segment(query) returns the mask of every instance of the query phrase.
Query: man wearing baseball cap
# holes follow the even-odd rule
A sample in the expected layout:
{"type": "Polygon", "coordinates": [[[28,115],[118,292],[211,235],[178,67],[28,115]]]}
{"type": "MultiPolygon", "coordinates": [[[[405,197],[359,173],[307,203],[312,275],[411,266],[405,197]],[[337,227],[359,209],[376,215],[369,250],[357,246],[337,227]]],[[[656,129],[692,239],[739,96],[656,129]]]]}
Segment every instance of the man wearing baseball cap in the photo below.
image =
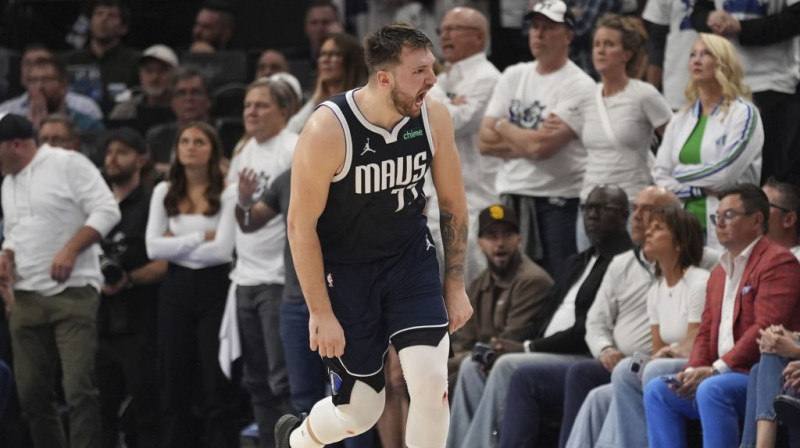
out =
{"type": "Polygon", "coordinates": [[[479,132],[479,148],[483,155],[500,157],[503,161],[496,179],[496,188],[503,203],[511,205],[520,218],[523,251],[552,275],[559,271],[567,257],[577,252],[576,233],[579,199],[585,168],[586,151],[577,135],[582,126],[580,110],[584,102],[591,100],[595,85],[593,80],[568,58],[569,46],[574,36],[572,29],[575,19],[567,5],[559,0],[549,0],[535,5],[530,15],[529,47],[537,61],[517,64],[507,68],[495,88],[479,132]]]}
{"type": "Polygon", "coordinates": [[[474,312],[472,317],[461,330],[453,334],[453,348],[455,356],[448,361],[449,384],[451,392],[455,384],[460,364],[472,351],[477,342],[488,343],[495,337],[521,341],[524,332],[530,328],[534,317],[553,282],[552,278],[526,255],[520,252],[521,237],[519,231],[519,221],[514,210],[497,203],[482,210],[478,217],[478,246],[486,258],[487,268],[472,282],[467,290],[474,312]]]}
{"type": "Polygon", "coordinates": [[[5,176],[1,194],[4,213],[3,232],[5,236],[0,254],[0,287],[13,291],[13,295],[4,294],[5,310],[9,320],[17,390],[22,408],[27,416],[34,445],[38,448],[66,448],[67,442],[54,398],[55,370],[60,363],[63,372],[62,383],[69,412],[69,447],[100,447],[100,424],[98,395],[95,383],[95,358],[97,347],[96,316],[102,279],[98,258],[99,250],[97,244],[120,220],[120,211],[112,194],[99,172],[86,157],[76,152],[48,146],[37,148],[31,123],[25,117],[0,113],[0,171],[5,176]]]}
{"type": "MultiPolygon", "coordinates": [[[[129,98],[117,104],[108,117],[113,120],[135,119],[142,114],[149,113],[156,109],[169,114],[171,113],[170,103],[172,96],[172,76],[179,63],[178,59],[174,51],[166,45],[158,44],[146,49],[139,59],[139,79],[140,91],[134,94],[128,92],[129,98]]],[[[171,118],[164,121],[171,121],[171,118]]]]}

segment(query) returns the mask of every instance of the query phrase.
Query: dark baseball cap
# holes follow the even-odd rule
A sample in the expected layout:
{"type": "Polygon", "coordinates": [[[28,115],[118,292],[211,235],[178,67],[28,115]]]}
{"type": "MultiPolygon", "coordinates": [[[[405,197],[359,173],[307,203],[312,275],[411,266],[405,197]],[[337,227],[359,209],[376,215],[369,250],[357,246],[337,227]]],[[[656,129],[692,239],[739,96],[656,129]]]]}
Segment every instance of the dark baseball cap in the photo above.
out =
{"type": "Polygon", "coordinates": [[[110,143],[114,141],[118,141],[133,149],[140,154],[146,154],[148,153],[146,145],[144,140],[138,131],[128,127],[120,127],[107,132],[105,136],[103,147],[107,148],[110,143]]]}
{"type": "Polygon", "coordinates": [[[6,114],[0,113],[0,142],[18,139],[34,139],[34,131],[31,122],[26,118],[22,116],[13,114],[6,114]]]}
{"type": "Polygon", "coordinates": [[[519,231],[519,221],[517,216],[513,209],[507,207],[499,204],[494,204],[481,211],[479,215],[479,221],[478,236],[481,236],[493,223],[506,223],[514,227],[517,232],[519,231]]]}

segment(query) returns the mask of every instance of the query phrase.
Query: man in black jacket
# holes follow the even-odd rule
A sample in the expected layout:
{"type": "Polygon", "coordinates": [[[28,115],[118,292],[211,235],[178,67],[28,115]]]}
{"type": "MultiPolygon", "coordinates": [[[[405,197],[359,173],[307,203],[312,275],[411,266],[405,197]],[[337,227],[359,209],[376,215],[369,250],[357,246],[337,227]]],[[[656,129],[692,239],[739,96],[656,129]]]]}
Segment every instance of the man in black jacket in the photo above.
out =
{"type": "Polygon", "coordinates": [[[475,446],[493,446],[494,430],[502,417],[509,381],[514,371],[520,367],[531,363],[585,359],[589,352],[584,340],[586,316],[610,262],[614,256],[630,249],[633,245],[626,231],[629,208],[626,194],[616,186],[599,186],[591,192],[582,208],[586,233],[592,243],[592,247],[567,259],[559,277],[551,289],[523,342],[504,340],[493,340],[493,347],[500,355],[488,375],[481,365],[469,359],[461,365],[454,393],[447,448],[465,448],[475,446]]]}

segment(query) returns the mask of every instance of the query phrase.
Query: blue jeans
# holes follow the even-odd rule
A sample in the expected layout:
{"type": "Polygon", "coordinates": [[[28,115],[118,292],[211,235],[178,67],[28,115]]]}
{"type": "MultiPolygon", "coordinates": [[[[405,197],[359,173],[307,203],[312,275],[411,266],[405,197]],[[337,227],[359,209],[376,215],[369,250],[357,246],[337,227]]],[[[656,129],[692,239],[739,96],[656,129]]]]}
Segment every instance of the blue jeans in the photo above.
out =
{"type": "Polygon", "coordinates": [[[297,303],[283,301],[280,306],[280,332],[289,379],[291,402],[295,412],[309,412],[315,403],[326,396],[326,386],[328,382],[326,369],[318,353],[311,351],[309,347],[309,334],[308,330],[309,314],[308,308],[304,302],[297,303]]]}
{"type": "Polygon", "coordinates": [[[756,428],[758,420],[776,421],[776,415],[773,405],[774,399],[783,392],[783,377],[782,372],[789,360],[778,355],[762,353],[760,362],[751,369],[749,378],[746,405],[746,413],[741,448],[750,448],[756,446],[756,428]]]}
{"type": "Polygon", "coordinates": [[[698,386],[695,399],[684,399],[671,390],[665,381],[655,380],[646,385],[644,399],[646,415],[649,426],[648,431],[649,444],[651,448],[682,448],[687,446],[686,437],[685,419],[700,419],[703,432],[703,446],[721,448],[738,448],[738,421],[744,418],[748,376],[737,372],[730,372],[725,374],[709,377],[698,386]]]}

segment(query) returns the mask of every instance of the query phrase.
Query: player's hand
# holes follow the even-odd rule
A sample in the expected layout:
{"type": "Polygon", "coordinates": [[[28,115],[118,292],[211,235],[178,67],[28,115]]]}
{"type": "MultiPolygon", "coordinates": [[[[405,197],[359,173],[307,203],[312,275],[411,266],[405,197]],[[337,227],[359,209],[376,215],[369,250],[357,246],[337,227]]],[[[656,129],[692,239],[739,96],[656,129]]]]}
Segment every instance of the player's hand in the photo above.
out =
{"type": "Polygon", "coordinates": [[[344,354],[345,342],[344,331],[332,311],[319,313],[311,313],[309,320],[310,350],[318,352],[320,356],[330,358],[339,357],[344,354]]]}
{"type": "Polygon", "coordinates": [[[253,195],[259,184],[259,177],[255,170],[251,168],[243,168],[238,175],[239,180],[238,185],[238,198],[240,206],[245,207],[243,208],[251,207],[253,203],[253,195]]]}
{"type": "Polygon", "coordinates": [[[462,286],[461,288],[452,288],[455,290],[445,292],[445,304],[449,319],[449,330],[451,334],[461,328],[469,319],[474,311],[465,290],[462,286]]]}
{"type": "Polygon", "coordinates": [[[57,253],[52,263],[50,275],[52,279],[59,283],[63,283],[70,278],[76,259],[78,254],[69,248],[66,247],[57,253]]]}

